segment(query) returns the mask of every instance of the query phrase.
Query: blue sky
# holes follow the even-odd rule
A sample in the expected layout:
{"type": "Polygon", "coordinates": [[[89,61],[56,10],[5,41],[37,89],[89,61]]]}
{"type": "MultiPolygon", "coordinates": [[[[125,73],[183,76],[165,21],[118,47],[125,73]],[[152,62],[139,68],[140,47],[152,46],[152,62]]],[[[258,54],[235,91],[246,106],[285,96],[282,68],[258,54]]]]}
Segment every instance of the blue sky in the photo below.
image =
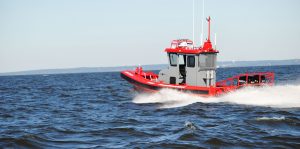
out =
{"type": "MultiPolygon", "coordinates": [[[[166,54],[162,51],[170,45],[171,40],[179,38],[187,38],[192,39],[192,0],[106,0],[25,0],[0,0],[0,72],[6,72],[38,69],[84,67],[119,66],[145,64],[162,64],[167,63],[166,54]]],[[[217,33],[217,48],[220,52],[217,60],[268,60],[300,58],[300,0],[250,0],[246,1],[236,0],[205,0],[205,16],[211,15],[212,19],[212,34],[217,33]]],[[[196,0],[196,19],[195,41],[198,46],[200,42],[202,7],[202,0],[196,0]]],[[[205,23],[205,35],[207,27],[205,23]]]]}

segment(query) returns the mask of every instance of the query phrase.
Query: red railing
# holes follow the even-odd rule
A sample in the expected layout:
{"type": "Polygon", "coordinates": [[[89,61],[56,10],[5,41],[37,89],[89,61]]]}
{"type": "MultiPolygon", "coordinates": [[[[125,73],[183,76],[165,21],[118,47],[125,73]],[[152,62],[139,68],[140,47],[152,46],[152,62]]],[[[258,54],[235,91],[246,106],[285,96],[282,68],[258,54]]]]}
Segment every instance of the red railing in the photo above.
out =
{"type": "Polygon", "coordinates": [[[151,80],[157,80],[158,79],[158,75],[152,72],[144,72],[142,68],[143,67],[137,67],[135,71],[135,74],[143,77],[146,79],[151,80]]]}
{"type": "Polygon", "coordinates": [[[255,86],[270,85],[274,85],[274,73],[272,72],[258,72],[256,73],[250,73],[240,74],[236,76],[230,78],[224,79],[226,80],[219,81],[216,83],[216,87],[232,87],[249,86],[255,86]]]}

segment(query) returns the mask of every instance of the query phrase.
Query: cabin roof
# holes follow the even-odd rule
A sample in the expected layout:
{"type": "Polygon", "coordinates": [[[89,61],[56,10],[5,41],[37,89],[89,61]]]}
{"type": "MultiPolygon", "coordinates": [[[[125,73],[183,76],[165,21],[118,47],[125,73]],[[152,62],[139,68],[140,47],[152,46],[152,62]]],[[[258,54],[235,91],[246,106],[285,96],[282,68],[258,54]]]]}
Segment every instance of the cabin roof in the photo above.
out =
{"type": "Polygon", "coordinates": [[[205,50],[201,48],[196,48],[192,49],[184,48],[185,47],[181,48],[179,47],[177,48],[167,48],[166,47],[165,52],[169,53],[173,53],[188,54],[198,54],[213,53],[217,53],[220,52],[214,49],[211,49],[205,50]]]}
{"type": "Polygon", "coordinates": [[[193,43],[194,42],[188,39],[179,39],[177,40],[173,40],[170,48],[166,48],[165,51],[165,52],[172,53],[190,54],[210,53],[218,53],[218,51],[213,48],[211,43],[210,40],[205,41],[202,47],[194,47],[193,43]]]}

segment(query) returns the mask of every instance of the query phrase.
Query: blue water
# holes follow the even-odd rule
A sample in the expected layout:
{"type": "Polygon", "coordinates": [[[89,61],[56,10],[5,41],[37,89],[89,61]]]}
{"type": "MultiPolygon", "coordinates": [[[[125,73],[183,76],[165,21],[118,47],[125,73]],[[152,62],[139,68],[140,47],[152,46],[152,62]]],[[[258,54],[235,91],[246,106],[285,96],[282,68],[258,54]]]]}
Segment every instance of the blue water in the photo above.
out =
{"type": "Polygon", "coordinates": [[[224,97],[206,99],[174,91],[164,90],[154,95],[136,93],[126,81],[121,79],[119,72],[103,73],[69,74],[49,75],[11,76],[0,76],[0,148],[208,148],[217,147],[230,148],[234,147],[257,148],[300,148],[300,66],[272,66],[267,67],[222,68],[218,69],[218,79],[223,79],[239,73],[255,71],[274,71],[276,75],[276,86],[268,88],[252,88],[242,90],[224,97]]]}

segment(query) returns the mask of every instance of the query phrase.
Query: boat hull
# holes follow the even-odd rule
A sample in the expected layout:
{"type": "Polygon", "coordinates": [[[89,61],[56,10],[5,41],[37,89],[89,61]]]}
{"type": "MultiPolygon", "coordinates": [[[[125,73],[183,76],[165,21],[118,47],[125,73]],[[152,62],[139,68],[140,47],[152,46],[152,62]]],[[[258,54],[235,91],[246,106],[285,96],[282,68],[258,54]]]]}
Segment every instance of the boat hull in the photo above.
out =
{"type": "Polygon", "coordinates": [[[199,87],[183,85],[164,84],[164,83],[156,81],[157,80],[149,80],[140,75],[137,74],[133,71],[122,71],[121,73],[121,77],[127,81],[132,84],[137,91],[148,92],[156,92],[160,90],[165,88],[170,89],[178,90],[179,91],[191,93],[203,96],[209,96],[213,95],[211,90],[213,89],[210,87],[199,87]]]}
{"type": "Polygon", "coordinates": [[[184,92],[195,94],[202,96],[218,96],[241,88],[250,86],[254,87],[265,86],[270,86],[274,85],[274,73],[270,72],[266,72],[252,73],[242,74],[217,82],[215,86],[208,86],[210,87],[199,86],[179,85],[173,84],[167,84],[163,82],[158,80],[158,76],[152,72],[143,72],[138,69],[134,71],[129,70],[121,72],[121,77],[127,81],[132,84],[137,91],[150,92],[156,92],[164,88],[173,89],[184,92]],[[238,81],[240,83],[234,83],[238,81]],[[244,82],[239,81],[245,81],[244,82]],[[256,81],[255,79],[256,76],[256,81]]]}

